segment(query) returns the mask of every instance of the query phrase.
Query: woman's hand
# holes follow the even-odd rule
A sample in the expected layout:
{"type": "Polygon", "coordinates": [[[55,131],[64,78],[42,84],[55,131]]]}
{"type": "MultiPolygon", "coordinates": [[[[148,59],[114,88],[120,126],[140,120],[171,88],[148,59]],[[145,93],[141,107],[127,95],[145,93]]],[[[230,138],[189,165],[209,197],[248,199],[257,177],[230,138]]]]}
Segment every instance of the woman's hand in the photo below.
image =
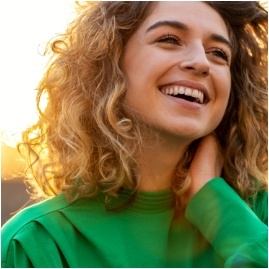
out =
{"type": "Polygon", "coordinates": [[[189,198],[190,199],[210,180],[221,175],[223,164],[223,157],[221,153],[220,149],[216,135],[213,133],[204,137],[199,144],[197,150],[193,159],[190,166],[189,172],[189,176],[191,180],[191,185],[190,189],[189,198]]]}

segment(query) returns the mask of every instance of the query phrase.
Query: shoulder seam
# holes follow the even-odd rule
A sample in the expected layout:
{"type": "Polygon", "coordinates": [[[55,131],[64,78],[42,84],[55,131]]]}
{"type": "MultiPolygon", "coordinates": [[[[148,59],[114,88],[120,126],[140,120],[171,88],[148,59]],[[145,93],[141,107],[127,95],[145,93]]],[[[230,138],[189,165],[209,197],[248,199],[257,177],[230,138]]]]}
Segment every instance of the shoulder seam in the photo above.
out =
{"type": "MultiPolygon", "coordinates": [[[[71,206],[79,200],[76,200],[76,201],[69,203],[56,209],[53,209],[47,212],[41,213],[39,214],[41,215],[35,216],[35,217],[28,220],[17,229],[19,230],[16,230],[10,239],[11,240],[15,240],[15,236],[27,225],[30,223],[35,222],[40,218],[46,215],[50,214],[54,212],[60,211],[71,206]]],[[[25,211],[29,210],[35,206],[39,205],[37,204],[36,204],[31,207],[25,209],[25,211]]],[[[46,202],[46,201],[47,200],[43,201],[46,202]]],[[[48,199],[47,201],[49,201],[48,199]]]]}

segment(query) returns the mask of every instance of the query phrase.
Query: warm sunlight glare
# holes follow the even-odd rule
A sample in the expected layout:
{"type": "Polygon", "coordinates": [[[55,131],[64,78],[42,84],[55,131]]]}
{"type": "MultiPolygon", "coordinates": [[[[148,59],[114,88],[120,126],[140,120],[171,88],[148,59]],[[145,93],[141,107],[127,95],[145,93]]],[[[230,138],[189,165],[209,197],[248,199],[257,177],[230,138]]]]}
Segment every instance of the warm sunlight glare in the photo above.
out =
{"type": "Polygon", "coordinates": [[[67,24],[72,18],[74,10],[74,5],[73,1],[67,0],[42,0],[38,1],[34,0],[26,0],[24,1],[1,1],[0,6],[1,36],[1,98],[0,112],[1,117],[0,126],[2,141],[13,147],[20,138],[20,132],[32,123],[36,121],[37,117],[35,106],[35,88],[40,78],[46,63],[46,57],[40,55],[47,41],[57,34],[63,32],[67,24]]]}

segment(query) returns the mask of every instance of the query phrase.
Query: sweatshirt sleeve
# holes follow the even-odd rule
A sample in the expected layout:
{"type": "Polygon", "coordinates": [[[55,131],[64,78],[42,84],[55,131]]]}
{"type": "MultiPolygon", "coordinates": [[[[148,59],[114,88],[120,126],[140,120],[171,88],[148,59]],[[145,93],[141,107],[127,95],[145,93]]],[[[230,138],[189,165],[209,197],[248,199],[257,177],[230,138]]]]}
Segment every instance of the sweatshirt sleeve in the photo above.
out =
{"type": "Polygon", "coordinates": [[[1,268],[33,268],[33,266],[28,257],[22,246],[18,241],[14,240],[13,240],[10,242],[8,259],[5,259],[8,257],[2,257],[1,266],[1,268]]]}
{"type": "Polygon", "coordinates": [[[254,267],[261,267],[268,268],[268,237],[266,221],[268,216],[267,205],[267,193],[260,195],[252,210],[226,182],[223,178],[215,178],[206,184],[192,199],[186,209],[185,216],[194,226],[198,228],[205,238],[210,242],[217,253],[225,259],[225,267],[241,268],[254,267]]]}

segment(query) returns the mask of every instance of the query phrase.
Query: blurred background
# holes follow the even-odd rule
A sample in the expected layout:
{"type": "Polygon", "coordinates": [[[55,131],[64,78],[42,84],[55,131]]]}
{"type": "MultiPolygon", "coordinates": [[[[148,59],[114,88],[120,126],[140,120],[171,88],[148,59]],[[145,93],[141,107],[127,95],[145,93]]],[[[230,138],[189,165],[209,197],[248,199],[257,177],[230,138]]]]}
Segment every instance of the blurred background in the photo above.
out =
{"type": "Polygon", "coordinates": [[[1,34],[0,55],[1,59],[0,63],[1,71],[0,110],[1,155],[1,226],[16,212],[23,207],[28,206],[29,196],[23,181],[23,173],[25,166],[16,149],[16,144],[20,139],[22,131],[37,120],[37,114],[35,108],[35,88],[43,72],[47,58],[41,55],[47,42],[56,35],[63,32],[74,15],[74,1],[66,0],[26,0],[22,1],[1,1],[0,6],[0,16],[1,34]]]}

